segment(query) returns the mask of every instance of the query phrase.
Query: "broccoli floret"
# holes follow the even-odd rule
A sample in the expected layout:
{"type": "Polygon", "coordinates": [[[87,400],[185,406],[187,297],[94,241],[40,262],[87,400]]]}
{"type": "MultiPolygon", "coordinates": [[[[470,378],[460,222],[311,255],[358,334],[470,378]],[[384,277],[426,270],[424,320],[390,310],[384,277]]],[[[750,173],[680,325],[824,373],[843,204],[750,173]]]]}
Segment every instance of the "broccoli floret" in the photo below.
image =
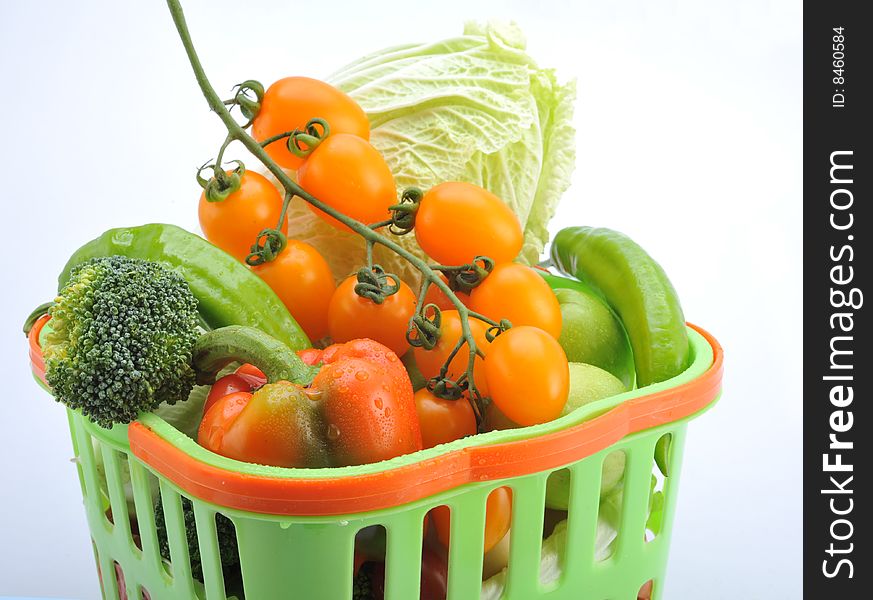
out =
{"type": "Polygon", "coordinates": [[[369,563],[364,563],[355,575],[353,581],[352,600],[375,600],[375,596],[373,590],[369,563]]]}
{"type": "Polygon", "coordinates": [[[46,379],[57,399],[105,427],[134,420],[140,411],[154,410],[163,402],[173,403],[186,398],[194,385],[195,375],[191,363],[192,349],[199,335],[197,301],[181,276],[156,262],[119,256],[94,258],[76,267],[49,312],[51,330],[47,335],[43,348],[46,364],[46,379]]]}
{"type": "MultiPolygon", "coordinates": [[[[216,530],[219,552],[222,568],[226,579],[240,563],[235,527],[229,518],[216,512],[216,530]]],[[[203,580],[202,564],[198,541],[193,503],[183,496],[181,500],[192,576],[201,581],[203,580]]],[[[163,558],[170,560],[170,550],[167,534],[165,518],[160,495],[155,506],[155,523],[160,553],[163,558]]]]}

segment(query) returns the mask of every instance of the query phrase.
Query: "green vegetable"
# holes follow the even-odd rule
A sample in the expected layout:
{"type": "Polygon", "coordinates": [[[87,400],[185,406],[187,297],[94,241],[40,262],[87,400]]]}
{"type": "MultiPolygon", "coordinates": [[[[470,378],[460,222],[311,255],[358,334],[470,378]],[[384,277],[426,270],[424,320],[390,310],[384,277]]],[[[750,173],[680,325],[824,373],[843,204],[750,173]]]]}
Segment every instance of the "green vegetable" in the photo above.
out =
{"type": "MultiPolygon", "coordinates": [[[[548,238],[547,225],[556,209],[559,198],[568,186],[575,161],[575,132],[572,123],[575,83],[560,85],[553,70],[539,68],[525,50],[524,36],[515,25],[467,25],[462,36],[431,43],[413,44],[381,50],[351,63],[328,78],[328,82],[348,93],[364,109],[371,122],[370,142],[385,157],[400,190],[412,186],[425,190],[445,181],[463,181],[480,185],[498,196],[512,208],[523,226],[525,237],[520,259],[529,264],[536,263],[548,238]]],[[[328,258],[335,273],[345,274],[357,270],[362,246],[357,236],[336,231],[300,204],[289,212],[289,235],[315,245],[328,258]]],[[[421,275],[408,264],[377,246],[375,261],[413,286],[421,275]]],[[[394,240],[423,258],[412,235],[394,240]]]]}
{"type": "Polygon", "coordinates": [[[198,336],[197,302],[182,277],[158,263],[118,256],[90,259],[72,269],[54,304],[50,309],[52,328],[45,338],[46,381],[51,387],[56,399],[105,427],[134,420],[140,411],[151,411],[163,402],[173,403],[186,398],[194,385],[195,374],[191,366],[192,352],[198,336]]]}
{"type": "Polygon", "coordinates": [[[627,389],[632,389],[634,378],[634,365],[630,344],[622,323],[603,300],[586,285],[576,280],[543,273],[544,278],[554,290],[560,305],[562,317],[562,328],[559,340],[570,362],[584,363],[600,367],[620,379],[627,389]]]}
{"type": "Polygon", "coordinates": [[[94,257],[120,255],[160,262],[183,277],[198,301],[198,310],[204,322],[211,328],[233,325],[245,325],[257,328],[284,342],[295,350],[310,347],[309,340],[271,288],[243,264],[200,237],[176,226],[161,224],[149,224],[136,227],[112,229],[84,245],[72,255],[59,278],[59,287],[65,284],[75,266],[94,257]]]}
{"type": "MultiPolygon", "coordinates": [[[[608,372],[592,365],[580,363],[570,363],[570,390],[568,400],[562,412],[565,415],[586,404],[624,392],[626,389],[622,382],[608,372]]],[[[604,458],[601,471],[600,494],[602,498],[610,493],[623,479],[627,455],[622,451],[613,451],[604,458]]],[[[562,469],[552,473],[547,481],[546,494],[546,506],[554,509],[567,510],[569,503],[570,481],[570,473],[568,469],[562,469]]]]}
{"type": "MultiPolygon", "coordinates": [[[[222,568],[226,576],[239,567],[239,555],[237,539],[235,529],[229,518],[216,512],[216,530],[219,552],[222,568]]],[[[195,516],[192,502],[183,496],[181,500],[182,509],[192,575],[199,580],[203,580],[202,564],[197,535],[195,516]]],[[[154,511],[156,530],[161,557],[170,561],[170,551],[165,517],[162,505],[161,496],[158,496],[154,511]]]]}
{"type": "Polygon", "coordinates": [[[561,416],[569,414],[573,411],[592,402],[619,394],[628,390],[623,383],[609,372],[592,365],[570,362],[568,366],[570,375],[568,399],[562,411],[561,416]]]}
{"type": "Polygon", "coordinates": [[[606,228],[573,227],[561,230],[554,239],[551,250],[552,260],[560,271],[576,277],[595,288],[620,317],[628,334],[633,351],[638,387],[670,379],[683,371],[690,362],[690,349],[683,313],[675,290],[661,267],[635,242],[623,234],[606,228]]]}
{"type": "Polygon", "coordinates": [[[358,571],[353,578],[352,600],[376,600],[373,592],[372,581],[369,566],[366,562],[358,571]]]}

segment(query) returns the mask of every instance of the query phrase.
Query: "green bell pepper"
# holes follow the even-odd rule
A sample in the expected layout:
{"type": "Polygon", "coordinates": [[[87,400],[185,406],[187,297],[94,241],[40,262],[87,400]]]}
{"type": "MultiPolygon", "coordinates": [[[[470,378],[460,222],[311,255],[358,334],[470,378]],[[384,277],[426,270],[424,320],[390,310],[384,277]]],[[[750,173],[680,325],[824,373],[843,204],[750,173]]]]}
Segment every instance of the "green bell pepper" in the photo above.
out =
{"type": "Polygon", "coordinates": [[[269,286],[242,263],[204,239],[179,227],[165,224],[148,224],[136,227],[112,229],[84,245],[72,255],[59,277],[59,290],[68,281],[73,267],[95,257],[118,255],[161,262],[182,275],[198,301],[198,309],[205,324],[212,328],[234,325],[242,325],[256,328],[282,341],[294,350],[310,347],[310,341],[284,305],[269,286]]]}

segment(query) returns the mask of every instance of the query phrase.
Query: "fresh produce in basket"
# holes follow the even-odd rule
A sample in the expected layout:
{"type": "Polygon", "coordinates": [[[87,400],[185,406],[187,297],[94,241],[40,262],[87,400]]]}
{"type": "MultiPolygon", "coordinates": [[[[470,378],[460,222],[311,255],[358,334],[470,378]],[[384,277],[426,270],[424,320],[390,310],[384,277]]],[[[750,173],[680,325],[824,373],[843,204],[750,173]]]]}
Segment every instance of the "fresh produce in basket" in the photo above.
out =
{"type": "Polygon", "coordinates": [[[92,259],[71,269],[70,278],[49,310],[52,320],[43,347],[46,364],[46,379],[57,399],[106,427],[133,420],[139,412],[156,409],[162,402],[172,403],[187,397],[194,384],[194,372],[191,366],[192,351],[198,335],[196,301],[182,277],[157,263],[118,256],[92,259]]]}
{"type": "MultiPolygon", "coordinates": [[[[468,25],[463,36],[434,45],[406,46],[374,53],[337,71],[328,83],[292,75],[266,88],[252,79],[238,85],[232,99],[221,100],[203,75],[175,0],[169,2],[210,108],[221,115],[228,131],[215,160],[198,169],[200,223],[207,240],[171,225],[153,224],[108,231],[75,252],[59,278],[59,290],[40,335],[46,381],[57,399],[102,427],[120,427],[152,412],[215,455],[255,464],[278,477],[287,475],[269,468],[326,469],[378,463],[491,431],[592,418],[615,406],[619,394],[677,376],[690,364],[689,342],[678,296],[660,266],[630,238],[612,230],[578,227],[561,230],[551,244],[551,262],[567,279],[534,269],[549,236],[546,227],[568,182],[574,157],[572,114],[573,85],[559,85],[552,71],[539,69],[524,51],[524,41],[516,27],[468,25]],[[238,142],[265,168],[263,176],[237,160],[230,171],[222,158],[238,142]],[[234,122],[230,111],[242,113],[245,123],[234,122]],[[443,73],[468,73],[452,82],[443,73]]],[[[504,591],[516,512],[513,487],[500,481],[484,501],[482,598],[499,598],[504,591]]],[[[559,468],[546,479],[541,581],[547,584],[560,578],[570,504],[570,471],[559,468]]],[[[442,504],[424,516],[420,590],[422,599],[446,598],[452,513],[442,504]]],[[[611,556],[621,515],[627,462],[624,452],[605,452],[592,502],[599,503],[596,557],[611,556]]],[[[383,599],[385,591],[385,529],[365,527],[355,535],[354,600],[383,599]]],[[[217,545],[225,578],[240,579],[240,548],[232,520],[216,514],[217,545]]],[[[182,514],[193,578],[204,580],[192,501],[182,495],[182,514]]],[[[647,517],[648,530],[659,532],[665,499],[653,474],[647,517]]],[[[154,511],[160,555],[169,562],[168,523],[159,500],[154,511]]],[[[658,468],[667,475],[671,439],[666,435],[654,450],[658,468]]],[[[121,482],[126,504],[136,499],[128,479],[121,482]]],[[[100,497],[111,505],[104,466],[100,497]]],[[[129,505],[132,528],[138,507],[129,505]]]]}

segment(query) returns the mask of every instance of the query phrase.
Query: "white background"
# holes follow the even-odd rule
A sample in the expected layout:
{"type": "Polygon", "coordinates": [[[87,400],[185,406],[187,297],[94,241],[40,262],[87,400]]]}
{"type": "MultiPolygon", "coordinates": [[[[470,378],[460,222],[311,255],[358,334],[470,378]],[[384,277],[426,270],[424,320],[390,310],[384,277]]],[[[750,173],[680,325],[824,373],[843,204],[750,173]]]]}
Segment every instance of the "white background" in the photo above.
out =
{"type": "MultiPolygon", "coordinates": [[[[249,77],[268,83],[287,74],[323,76],[365,52],[402,42],[434,40],[459,34],[466,19],[511,18],[520,23],[529,38],[529,51],[544,66],[556,66],[562,79],[578,78],[576,174],[553,225],[584,224],[611,226],[634,237],[665,266],[682,298],[687,318],[717,334],[726,349],[725,395],[715,409],[690,425],[666,589],[667,600],[798,598],[801,590],[801,191],[801,2],[720,0],[716,2],[478,2],[443,0],[428,7],[407,1],[209,2],[186,2],[193,36],[214,85],[224,90],[249,77]]],[[[223,136],[218,120],[208,112],[191,75],[165,6],[160,2],[4,2],[0,24],[0,102],[3,118],[0,175],[2,266],[0,313],[4,382],[0,410],[0,594],[96,599],[98,587],[64,412],[30,380],[20,323],[32,307],[53,297],[56,275],[72,251],[107,228],[162,220],[197,229],[195,167],[214,154],[223,136]]]]}

